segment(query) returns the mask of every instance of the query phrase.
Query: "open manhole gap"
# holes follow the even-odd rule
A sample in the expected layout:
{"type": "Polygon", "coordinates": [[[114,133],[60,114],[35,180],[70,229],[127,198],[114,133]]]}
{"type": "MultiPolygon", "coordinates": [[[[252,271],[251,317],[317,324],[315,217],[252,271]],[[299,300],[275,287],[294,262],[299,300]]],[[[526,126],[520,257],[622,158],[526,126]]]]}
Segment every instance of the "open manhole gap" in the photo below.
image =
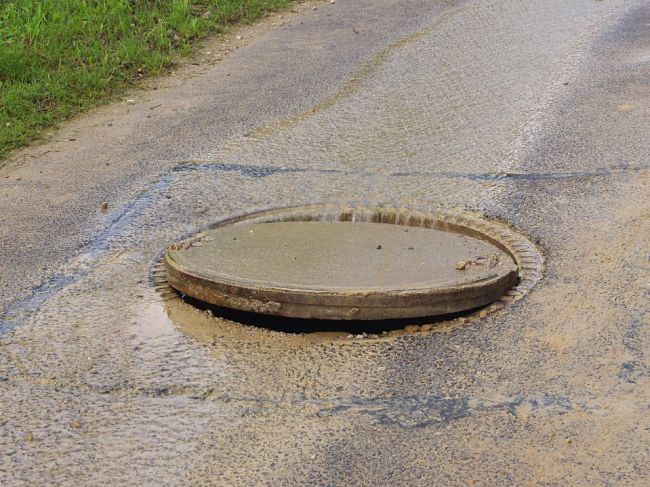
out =
{"type": "Polygon", "coordinates": [[[207,313],[216,318],[243,325],[279,332],[295,334],[306,333],[332,333],[351,334],[360,338],[378,336],[397,331],[403,331],[409,333],[432,330],[436,325],[462,319],[464,323],[466,318],[488,307],[487,306],[461,312],[427,317],[371,320],[343,320],[305,319],[261,314],[216,306],[181,294],[174,290],[178,298],[187,304],[207,313]]]}
{"type": "Polygon", "coordinates": [[[434,229],[483,240],[508,254],[518,266],[519,276],[517,284],[488,305],[475,309],[452,314],[429,317],[376,320],[331,320],[288,318],[235,310],[212,305],[181,294],[172,288],[167,281],[162,252],[152,267],[151,282],[167,301],[176,300],[215,317],[215,325],[224,320],[241,325],[288,333],[317,333],[328,332],[339,333],[348,337],[372,337],[384,334],[421,333],[439,330],[443,324],[445,329],[483,318],[498,311],[529,293],[541,277],[543,261],[541,255],[529,239],[506,224],[469,211],[444,208],[414,208],[385,205],[370,206],[362,205],[313,204],[304,206],[276,208],[239,215],[221,220],[184,237],[176,243],[189,244],[203,236],[205,231],[227,225],[285,222],[304,222],[315,221],[377,223],[434,229]]]}

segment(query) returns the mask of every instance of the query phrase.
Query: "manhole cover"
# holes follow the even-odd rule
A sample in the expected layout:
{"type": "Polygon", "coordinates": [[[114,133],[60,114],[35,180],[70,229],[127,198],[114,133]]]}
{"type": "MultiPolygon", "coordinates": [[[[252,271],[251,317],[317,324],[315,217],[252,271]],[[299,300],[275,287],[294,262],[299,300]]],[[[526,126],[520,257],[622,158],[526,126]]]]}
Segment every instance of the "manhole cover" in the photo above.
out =
{"type": "Polygon", "coordinates": [[[430,217],[417,218],[417,213],[380,209],[364,213],[357,209],[341,211],[330,221],[320,213],[282,211],[263,213],[259,218],[251,217],[230,220],[168,247],[164,258],[167,280],[172,287],[190,297],[221,307],[264,314],[298,318],[338,320],[375,320],[443,315],[469,310],[492,303],[518,283],[519,267],[510,251],[497,241],[469,226],[430,217]]]}

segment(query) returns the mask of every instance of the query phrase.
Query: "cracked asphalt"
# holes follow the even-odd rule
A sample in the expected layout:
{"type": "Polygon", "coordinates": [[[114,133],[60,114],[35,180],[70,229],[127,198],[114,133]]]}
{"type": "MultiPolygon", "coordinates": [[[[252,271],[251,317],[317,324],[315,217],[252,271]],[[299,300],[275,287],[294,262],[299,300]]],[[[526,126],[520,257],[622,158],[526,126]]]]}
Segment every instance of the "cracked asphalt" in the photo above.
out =
{"type": "Polygon", "coordinates": [[[247,29],[242,45],[221,62],[183,67],[171,78],[154,81],[158,89],[135,93],[136,104],[114,103],[64,125],[52,141],[21,151],[0,172],[0,485],[93,485],[645,485],[650,474],[650,246],[650,141],[650,3],[642,1],[339,1],[335,4],[311,3],[247,29]],[[151,270],[166,243],[229,215],[268,207],[349,200],[470,210],[507,223],[534,242],[544,258],[544,276],[528,296],[482,319],[457,326],[437,325],[432,331],[373,340],[278,333],[214,317],[176,299],[165,299],[151,279],[151,270]]]}

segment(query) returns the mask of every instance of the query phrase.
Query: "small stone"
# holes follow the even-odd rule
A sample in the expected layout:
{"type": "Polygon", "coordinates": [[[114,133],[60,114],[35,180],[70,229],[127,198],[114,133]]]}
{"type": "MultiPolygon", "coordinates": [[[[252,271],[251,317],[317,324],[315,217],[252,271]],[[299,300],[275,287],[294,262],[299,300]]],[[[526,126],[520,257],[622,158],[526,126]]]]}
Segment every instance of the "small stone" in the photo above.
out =
{"type": "Polygon", "coordinates": [[[382,248],[382,246],[381,245],[377,245],[376,249],[379,250],[383,249],[382,248]]]}
{"type": "Polygon", "coordinates": [[[70,424],[70,428],[75,429],[79,429],[81,426],[81,424],[79,420],[77,419],[73,419],[70,424]]]}
{"type": "Polygon", "coordinates": [[[25,436],[25,441],[30,443],[34,441],[34,437],[32,433],[30,432],[28,432],[25,436]]]}
{"type": "Polygon", "coordinates": [[[418,325],[406,325],[404,328],[405,332],[410,334],[418,332],[420,330],[420,326],[418,325]]]}
{"type": "Polygon", "coordinates": [[[485,318],[487,316],[488,312],[487,310],[481,310],[479,314],[479,318],[485,318]]]}
{"type": "Polygon", "coordinates": [[[243,36],[239,35],[240,36],[236,36],[237,41],[238,40],[242,40],[243,38],[243,36]]]}
{"type": "Polygon", "coordinates": [[[456,268],[458,270],[465,270],[469,267],[470,263],[469,261],[459,261],[458,263],[457,261],[456,268]]]}
{"type": "Polygon", "coordinates": [[[335,0],[330,0],[330,4],[335,4],[336,3],[335,0]]]}
{"type": "Polygon", "coordinates": [[[349,334],[345,337],[348,339],[353,339],[354,337],[354,335],[350,334],[349,334]]]}
{"type": "Polygon", "coordinates": [[[135,100],[133,99],[128,99],[127,102],[127,104],[132,105],[136,104],[135,103],[135,100]]]}
{"type": "Polygon", "coordinates": [[[433,329],[433,325],[431,324],[425,324],[420,327],[420,331],[426,332],[431,330],[433,329]]]}
{"type": "Polygon", "coordinates": [[[104,212],[108,210],[108,202],[102,202],[100,205],[100,210],[104,212]]]}

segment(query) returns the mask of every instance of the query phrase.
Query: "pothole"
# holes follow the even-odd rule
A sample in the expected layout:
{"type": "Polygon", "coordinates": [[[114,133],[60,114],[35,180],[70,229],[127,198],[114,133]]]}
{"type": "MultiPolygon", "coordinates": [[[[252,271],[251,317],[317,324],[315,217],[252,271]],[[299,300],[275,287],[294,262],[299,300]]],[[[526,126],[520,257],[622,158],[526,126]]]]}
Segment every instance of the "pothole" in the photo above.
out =
{"type": "Polygon", "coordinates": [[[443,209],[427,210],[381,206],[317,204],[295,208],[272,209],[225,219],[170,245],[153,268],[152,279],[167,301],[180,300],[199,311],[215,317],[215,322],[236,323],[290,333],[331,333],[362,337],[409,332],[423,332],[484,317],[527,294],[541,276],[542,259],[531,242],[504,224],[483,218],[473,213],[443,209]]]}

